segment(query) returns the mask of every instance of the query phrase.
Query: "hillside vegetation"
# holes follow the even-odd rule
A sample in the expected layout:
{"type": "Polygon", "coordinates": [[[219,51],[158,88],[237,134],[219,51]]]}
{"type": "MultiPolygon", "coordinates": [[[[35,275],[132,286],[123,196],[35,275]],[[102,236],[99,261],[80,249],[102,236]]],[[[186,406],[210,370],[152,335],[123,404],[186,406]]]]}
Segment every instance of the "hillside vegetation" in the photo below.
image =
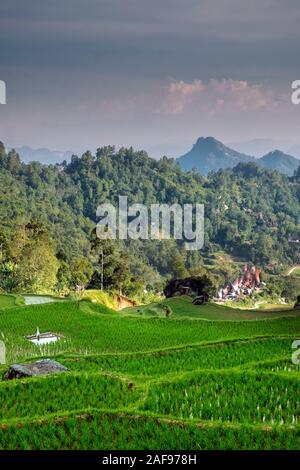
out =
{"type": "MultiPolygon", "coordinates": [[[[9,239],[17,232],[22,233],[23,228],[33,217],[46,227],[55,243],[55,248],[60,260],[73,265],[78,257],[89,256],[91,232],[96,222],[96,207],[106,201],[116,205],[119,195],[128,196],[128,203],[145,203],[148,207],[153,203],[203,203],[205,207],[205,247],[201,252],[188,252],[184,250],[181,241],[168,240],[160,241],[129,241],[119,248],[125,249],[127,262],[130,271],[144,286],[152,288],[161,282],[159,277],[179,276],[207,269],[208,257],[220,251],[242,261],[251,261],[272,272],[280,272],[286,267],[299,261],[299,246],[288,241],[298,233],[300,213],[300,181],[298,172],[292,179],[275,171],[258,167],[254,162],[240,163],[234,168],[211,173],[205,178],[193,172],[183,172],[173,159],[163,158],[158,161],[149,158],[145,152],[135,152],[132,148],[116,150],[112,147],[99,148],[95,156],[88,151],[81,157],[73,156],[70,163],[53,166],[49,166],[36,162],[25,164],[20,161],[18,154],[13,151],[6,153],[3,144],[0,148],[0,179],[1,189],[0,216],[0,234],[2,240],[9,239]]],[[[227,279],[231,274],[231,263],[224,262],[220,276],[227,279]]],[[[127,293],[137,288],[127,285],[127,293]]]]}

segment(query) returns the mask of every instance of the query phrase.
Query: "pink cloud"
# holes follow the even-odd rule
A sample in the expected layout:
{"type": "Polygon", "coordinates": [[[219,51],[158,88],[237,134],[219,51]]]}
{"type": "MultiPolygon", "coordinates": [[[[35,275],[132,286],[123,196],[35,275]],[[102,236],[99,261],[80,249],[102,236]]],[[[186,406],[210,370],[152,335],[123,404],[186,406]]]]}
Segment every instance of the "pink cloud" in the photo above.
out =
{"type": "Polygon", "coordinates": [[[203,84],[202,80],[195,80],[190,83],[179,80],[171,83],[168,88],[168,95],[166,105],[166,112],[169,112],[171,114],[177,114],[182,112],[187,105],[193,102],[195,96],[199,96],[205,89],[205,85],[203,84]]]}
{"type": "Polygon", "coordinates": [[[242,80],[224,79],[218,80],[212,79],[205,83],[201,80],[195,80],[191,82],[178,81],[174,81],[169,85],[163,107],[163,111],[169,114],[179,114],[192,107],[195,110],[204,111],[213,114],[219,112],[229,113],[242,112],[264,109],[277,106],[279,97],[276,98],[272,90],[260,84],[252,84],[247,81],[242,80]]]}

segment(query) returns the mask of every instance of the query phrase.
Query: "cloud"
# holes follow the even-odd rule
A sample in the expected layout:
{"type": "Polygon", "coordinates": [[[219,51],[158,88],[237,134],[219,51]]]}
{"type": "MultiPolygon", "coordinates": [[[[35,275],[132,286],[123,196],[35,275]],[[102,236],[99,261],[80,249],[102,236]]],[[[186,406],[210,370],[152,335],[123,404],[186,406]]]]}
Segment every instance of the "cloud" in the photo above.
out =
{"type": "Polygon", "coordinates": [[[299,67],[297,61],[300,38],[300,0],[254,0],[248,3],[235,0],[71,0],[44,2],[33,0],[11,0],[0,3],[1,79],[7,83],[9,99],[0,118],[2,140],[20,140],[20,144],[45,145],[72,149],[75,141],[82,146],[99,145],[100,136],[103,142],[154,143],[161,141],[191,141],[200,134],[217,135],[227,141],[269,136],[274,137],[281,133],[298,135],[299,109],[292,107],[290,99],[290,83],[299,77],[299,67]],[[280,90],[289,95],[282,99],[280,90]]]}
{"type": "Polygon", "coordinates": [[[282,111],[290,102],[289,91],[285,94],[269,85],[267,86],[260,83],[255,83],[245,80],[237,80],[230,78],[202,80],[198,78],[191,81],[177,80],[157,82],[155,86],[145,89],[138,89],[134,87],[130,92],[116,96],[106,96],[99,97],[95,96],[90,100],[86,100],[87,108],[93,107],[102,119],[121,120],[139,116],[142,120],[147,116],[159,115],[163,118],[180,116],[192,120],[198,117],[217,116],[221,117],[225,115],[240,116],[251,113],[258,113],[262,111],[273,112],[277,110],[282,111]]]}
{"type": "Polygon", "coordinates": [[[168,95],[166,103],[166,111],[172,114],[176,114],[180,113],[190,104],[194,101],[195,97],[202,95],[205,89],[205,85],[203,84],[202,80],[195,80],[190,83],[179,80],[181,81],[172,82],[168,89],[168,95]]]}
{"type": "Polygon", "coordinates": [[[231,113],[253,111],[270,108],[277,107],[281,101],[282,97],[275,94],[273,90],[260,84],[252,84],[245,80],[224,79],[218,80],[212,79],[205,83],[201,80],[197,79],[191,82],[186,82],[182,80],[171,82],[168,87],[166,97],[162,107],[162,111],[168,114],[179,114],[191,109],[212,114],[219,113],[231,113]]]}

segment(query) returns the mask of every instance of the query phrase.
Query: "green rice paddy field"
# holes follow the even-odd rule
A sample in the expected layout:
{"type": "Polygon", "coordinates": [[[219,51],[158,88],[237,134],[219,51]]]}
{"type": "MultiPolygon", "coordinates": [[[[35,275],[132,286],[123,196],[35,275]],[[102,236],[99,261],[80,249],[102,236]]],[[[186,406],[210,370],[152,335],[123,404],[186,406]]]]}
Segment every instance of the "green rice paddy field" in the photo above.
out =
{"type": "Polygon", "coordinates": [[[86,301],[78,302],[67,301],[42,305],[21,306],[1,294],[0,299],[0,336],[6,347],[6,364],[0,367],[2,375],[11,363],[31,361],[41,357],[53,357],[70,369],[67,373],[0,382],[0,449],[300,449],[300,367],[292,363],[292,342],[300,336],[300,312],[286,310],[282,312],[246,311],[211,304],[195,307],[188,296],[117,312],[105,306],[86,301]],[[51,331],[62,337],[58,342],[41,348],[29,342],[25,336],[35,333],[37,326],[41,332],[51,331]],[[167,303],[173,313],[168,319],[164,315],[164,307],[167,303]]]}

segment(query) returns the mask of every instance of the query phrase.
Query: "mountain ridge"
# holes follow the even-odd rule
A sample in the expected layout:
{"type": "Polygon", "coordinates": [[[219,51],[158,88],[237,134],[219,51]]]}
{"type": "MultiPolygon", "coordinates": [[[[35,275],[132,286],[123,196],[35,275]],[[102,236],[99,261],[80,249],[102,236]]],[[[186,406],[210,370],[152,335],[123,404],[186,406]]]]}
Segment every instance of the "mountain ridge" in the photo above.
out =
{"type": "Polygon", "coordinates": [[[73,153],[70,151],[52,150],[45,147],[37,148],[33,148],[29,146],[25,145],[20,147],[10,147],[9,149],[13,149],[19,154],[21,159],[24,163],[28,163],[32,161],[38,161],[44,164],[51,164],[62,163],[64,160],[69,161],[73,153]]]}
{"type": "Polygon", "coordinates": [[[289,176],[292,176],[297,169],[300,165],[300,160],[293,156],[283,152],[277,149],[268,153],[259,159],[258,158],[258,163],[262,166],[269,169],[274,169],[280,172],[289,176]]]}
{"type": "Polygon", "coordinates": [[[177,161],[183,170],[189,170],[196,169],[201,175],[206,176],[212,171],[217,171],[221,169],[226,169],[235,167],[239,163],[255,162],[262,167],[278,171],[289,176],[293,175],[295,170],[300,166],[300,160],[293,156],[285,153],[279,150],[274,150],[259,158],[239,152],[225,145],[220,141],[212,137],[199,137],[191,150],[185,154],[177,158],[177,161]]]}
{"type": "Polygon", "coordinates": [[[210,137],[199,137],[191,150],[177,159],[178,162],[184,170],[190,170],[194,168],[199,171],[202,175],[207,176],[210,171],[216,171],[222,168],[232,168],[241,162],[246,162],[255,161],[255,157],[238,152],[232,149],[213,137],[209,136],[210,137]],[[198,164],[200,159],[200,165],[198,164]]]}

